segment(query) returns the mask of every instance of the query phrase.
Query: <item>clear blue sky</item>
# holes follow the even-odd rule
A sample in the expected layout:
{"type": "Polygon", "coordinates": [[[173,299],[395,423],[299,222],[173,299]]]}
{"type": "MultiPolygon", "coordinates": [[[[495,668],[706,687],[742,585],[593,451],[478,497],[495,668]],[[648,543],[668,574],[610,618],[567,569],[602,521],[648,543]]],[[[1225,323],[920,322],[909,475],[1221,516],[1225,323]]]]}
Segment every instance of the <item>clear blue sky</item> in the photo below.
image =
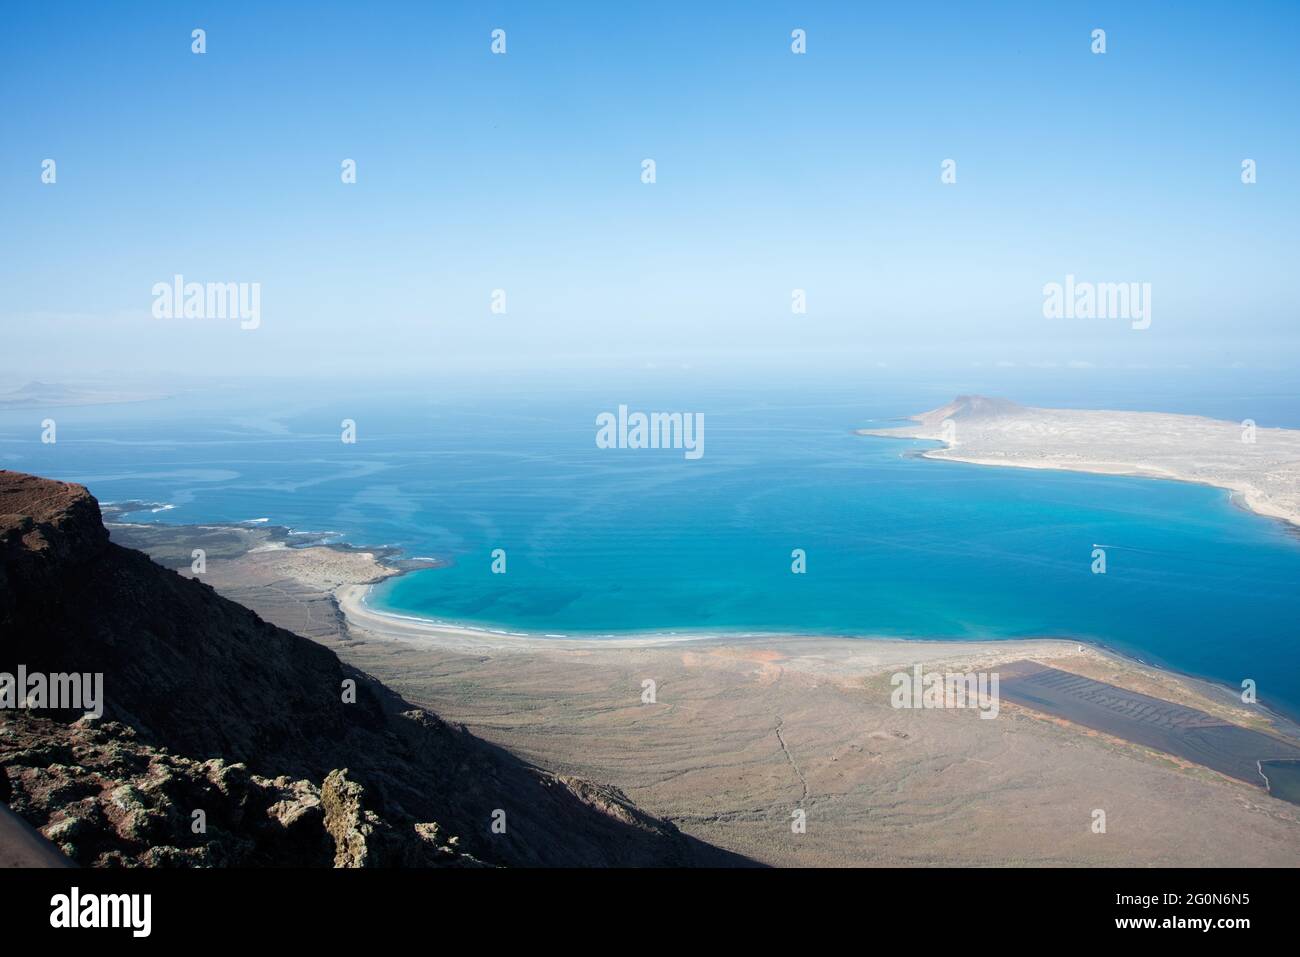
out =
{"type": "Polygon", "coordinates": [[[974,361],[1213,364],[1293,361],[1300,354],[1297,225],[1300,209],[1300,3],[1091,4],[647,3],[142,3],[6,4],[0,12],[0,321],[6,346],[0,368],[58,377],[109,369],[200,372],[419,372],[487,358],[526,362],[693,361],[744,354],[900,365],[974,361]],[[263,327],[247,333],[228,323],[153,319],[151,286],[179,272],[196,281],[260,281],[263,327]],[[1147,281],[1153,285],[1153,326],[1043,319],[1041,287],[1070,273],[1090,281],[1147,281]],[[808,315],[790,314],[790,289],[807,289],[808,315]],[[489,313],[492,289],[507,290],[508,315],[489,313]],[[507,30],[508,55],[490,54],[492,29],[507,30]],[[808,54],[790,53],[790,30],[807,30],[808,54]],[[1244,157],[1258,161],[1258,184],[1239,182],[1244,157]],[[957,160],[958,183],[940,184],[940,161],[957,160]],[[340,183],[342,159],[357,160],[358,184],[340,183]],[[57,185],[39,182],[44,158],[58,161],[57,185]],[[1090,53],[1090,31],[1107,30],[1107,54],[1090,53]],[[193,28],[207,29],[207,54],[190,53],[193,28]],[[657,184],[640,183],[642,159],[657,161],[657,184]]]}

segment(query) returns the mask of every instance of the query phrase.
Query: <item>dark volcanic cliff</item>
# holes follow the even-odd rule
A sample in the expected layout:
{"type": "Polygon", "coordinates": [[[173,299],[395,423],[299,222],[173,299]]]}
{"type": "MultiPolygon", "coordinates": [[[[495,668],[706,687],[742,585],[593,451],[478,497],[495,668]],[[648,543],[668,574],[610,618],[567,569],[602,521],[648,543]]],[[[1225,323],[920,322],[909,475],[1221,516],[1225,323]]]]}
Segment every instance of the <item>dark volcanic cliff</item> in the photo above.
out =
{"type": "Polygon", "coordinates": [[[637,809],[616,791],[538,769],[405,701],[322,646],[265,622],[247,609],[107,538],[96,500],[81,487],[0,470],[0,672],[104,673],[103,718],[29,710],[0,710],[0,799],[80,863],[106,865],[672,865],[698,862],[703,847],[637,809]],[[348,680],[356,683],[355,703],[343,700],[348,680]],[[491,826],[504,812],[504,834],[491,826]]]}

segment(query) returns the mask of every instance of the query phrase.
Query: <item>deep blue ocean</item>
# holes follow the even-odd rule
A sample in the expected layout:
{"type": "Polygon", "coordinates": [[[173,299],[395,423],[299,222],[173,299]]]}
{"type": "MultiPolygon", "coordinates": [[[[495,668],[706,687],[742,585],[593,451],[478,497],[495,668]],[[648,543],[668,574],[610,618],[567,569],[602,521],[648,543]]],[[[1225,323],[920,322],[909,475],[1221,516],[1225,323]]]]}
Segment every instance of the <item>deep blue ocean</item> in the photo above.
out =
{"type": "MultiPolygon", "coordinates": [[[[1165,481],[983,467],[916,459],[927,443],[860,437],[852,431],[942,404],[970,382],[896,380],[701,384],[683,374],[673,381],[570,383],[543,388],[490,380],[448,388],[436,384],[322,389],[289,383],[209,385],[154,403],[0,411],[0,465],[85,484],[104,502],[143,500],[172,506],[132,520],[217,523],[261,520],[362,545],[396,545],[407,555],[446,559],[450,565],[412,573],[375,588],[372,604],[407,614],[517,632],[605,635],[631,631],[780,632],[943,639],[1062,636],[1096,641],[1141,659],[1238,687],[1246,677],[1256,680],[1262,701],[1300,715],[1300,537],[1280,523],[1239,510],[1223,490],[1165,481]],[[642,410],[705,413],[705,455],[691,462],[679,450],[597,449],[594,416],[622,404],[642,410]],[[1093,543],[1107,544],[1107,575],[1091,573],[1093,543]],[[56,419],[58,442],[40,443],[40,419],[56,419]],[[339,441],[344,418],[357,422],[357,443],[339,441]],[[807,574],[791,574],[793,549],[806,551],[807,574]],[[505,550],[507,574],[492,574],[492,550],[505,550]]],[[[1066,396],[1053,376],[996,391],[1027,404],[1152,409],[1300,427],[1300,401],[1282,386],[1224,380],[1211,386],[1118,378],[1066,396]]]]}

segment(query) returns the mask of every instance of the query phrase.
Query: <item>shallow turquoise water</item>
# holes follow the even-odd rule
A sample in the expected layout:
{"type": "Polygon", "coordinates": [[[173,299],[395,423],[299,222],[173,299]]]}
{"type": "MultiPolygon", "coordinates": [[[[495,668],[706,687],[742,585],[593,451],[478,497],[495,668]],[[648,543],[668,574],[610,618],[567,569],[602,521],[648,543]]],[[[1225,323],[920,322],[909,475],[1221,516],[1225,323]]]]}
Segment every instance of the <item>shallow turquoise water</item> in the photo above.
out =
{"type": "Polygon", "coordinates": [[[0,418],[6,466],[84,482],[103,500],[148,499],[175,507],[139,518],[177,522],[225,522],[260,518],[366,545],[396,544],[409,555],[447,558],[451,566],[413,573],[376,588],[372,603],[401,613],[543,634],[609,634],[628,631],[792,632],[937,638],[1065,636],[1096,640],[1141,658],[1237,686],[1252,677],[1264,701],[1300,713],[1300,672],[1295,647],[1300,610],[1300,541],[1281,524],[1240,511],[1220,489],[1160,481],[979,467],[917,459],[922,443],[858,437],[852,429],[920,407],[925,397],[886,399],[831,390],[819,396],[806,391],[760,400],[742,391],[673,397],[591,393],[525,402],[444,401],[422,396],[283,400],[272,413],[234,398],[63,411],[56,447],[31,442],[14,412],[0,418]],[[706,413],[705,456],[689,462],[679,450],[600,450],[594,443],[594,416],[622,401],[636,408],[700,410],[706,413]],[[358,444],[340,443],[338,424],[345,415],[358,421],[358,444]],[[1107,544],[1108,574],[1091,573],[1092,544],[1107,544]],[[791,551],[806,550],[807,574],[791,574],[791,551]],[[491,552],[506,552],[507,574],[493,574],[491,552]]]}

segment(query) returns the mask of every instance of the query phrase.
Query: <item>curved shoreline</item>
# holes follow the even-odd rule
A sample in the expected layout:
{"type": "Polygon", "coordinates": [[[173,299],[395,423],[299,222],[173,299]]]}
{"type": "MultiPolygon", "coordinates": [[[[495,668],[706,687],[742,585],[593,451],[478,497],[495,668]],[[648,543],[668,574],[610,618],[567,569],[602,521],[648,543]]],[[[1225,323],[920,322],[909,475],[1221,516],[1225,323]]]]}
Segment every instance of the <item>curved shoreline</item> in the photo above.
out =
{"type": "Polygon", "coordinates": [[[376,608],[367,600],[376,581],[342,585],[334,591],[335,602],[351,623],[384,636],[399,635],[407,639],[418,637],[433,639],[460,636],[498,641],[504,644],[535,644],[546,647],[655,647],[675,644],[751,640],[791,640],[863,642],[889,642],[904,645],[946,646],[977,645],[999,646],[1043,642],[1085,647],[1136,664],[1172,673],[1173,669],[1159,667],[1114,650],[1097,641],[1056,636],[970,637],[923,637],[871,634],[837,634],[798,632],[787,630],[757,631],[753,630],[715,631],[689,629],[681,632],[659,632],[643,630],[576,635],[517,631],[466,622],[448,621],[376,608]]]}
{"type": "Polygon", "coordinates": [[[448,622],[373,608],[366,599],[375,582],[340,585],[333,593],[337,605],[349,623],[377,635],[394,640],[417,640],[460,643],[475,641],[503,646],[567,648],[595,646],[602,647],[646,647],[717,639],[725,636],[708,634],[662,635],[650,632],[639,632],[607,637],[596,636],[586,637],[540,634],[536,632],[516,632],[459,622],[448,622]]]}
{"type": "MultiPolygon", "coordinates": [[[[401,558],[402,550],[394,546],[366,547],[344,542],[319,540],[326,533],[296,532],[286,526],[268,524],[193,524],[109,522],[105,524],[168,534],[190,527],[237,535],[247,555],[283,550],[304,561],[316,550],[349,556],[363,564],[351,568],[347,579],[312,583],[327,593],[349,629],[355,629],[382,640],[488,653],[515,651],[663,648],[676,645],[715,646],[746,641],[848,644],[848,649],[911,648],[913,658],[955,657],[974,652],[998,657],[1021,655],[1036,647],[1038,654],[1076,654],[1079,647],[1116,663],[1168,675],[1194,686],[1202,694],[1229,706],[1238,699],[1238,689],[1215,678],[1148,661],[1097,639],[1057,636],[973,637],[906,637],[870,634],[838,635],[773,631],[740,631],[716,632],[693,630],[676,633],[642,631],[586,635],[552,635],[463,622],[445,621],[376,608],[366,600],[374,584],[412,571],[446,565],[445,560],[401,558]]],[[[1254,711],[1266,721],[1300,737],[1300,715],[1257,703],[1254,711]]],[[[108,504],[103,509],[113,516],[136,510],[108,504]]]]}
{"type": "MultiPolygon", "coordinates": [[[[651,648],[678,645],[721,645],[745,641],[772,642],[843,643],[876,649],[886,645],[912,649],[912,658],[957,658],[974,653],[1009,659],[1028,655],[1065,657],[1089,653],[1125,667],[1135,667],[1171,677],[1191,685],[1196,692],[1229,707],[1241,707],[1238,689],[1217,679],[1142,659],[1097,640],[1048,635],[998,638],[934,638],[879,635],[836,635],[784,632],[690,632],[679,634],[635,632],[604,636],[555,636],[529,632],[515,632],[458,622],[450,622],[374,609],[366,600],[374,582],[341,585],[332,595],[347,624],[382,640],[423,643],[430,646],[466,650],[508,651],[571,650],[609,648],[651,648]],[[924,656],[914,653],[925,648],[924,656]]],[[[1257,702],[1252,709],[1266,722],[1289,735],[1300,738],[1300,715],[1257,702]]]]}
{"type": "MultiPolygon", "coordinates": [[[[1230,503],[1247,513],[1279,522],[1289,530],[1300,532],[1300,514],[1260,502],[1258,489],[1226,484],[1152,468],[1148,469],[1115,463],[1112,469],[1100,463],[1088,466],[1063,464],[1050,462],[1019,462],[963,456],[953,450],[957,447],[945,443],[942,448],[922,450],[917,453],[917,457],[940,462],[954,462],[994,468],[1000,467],[1040,471],[1050,471],[1169,481],[1216,489],[1226,492],[1230,503]]],[[[857,434],[874,435],[878,433],[864,431],[857,434]]]]}

